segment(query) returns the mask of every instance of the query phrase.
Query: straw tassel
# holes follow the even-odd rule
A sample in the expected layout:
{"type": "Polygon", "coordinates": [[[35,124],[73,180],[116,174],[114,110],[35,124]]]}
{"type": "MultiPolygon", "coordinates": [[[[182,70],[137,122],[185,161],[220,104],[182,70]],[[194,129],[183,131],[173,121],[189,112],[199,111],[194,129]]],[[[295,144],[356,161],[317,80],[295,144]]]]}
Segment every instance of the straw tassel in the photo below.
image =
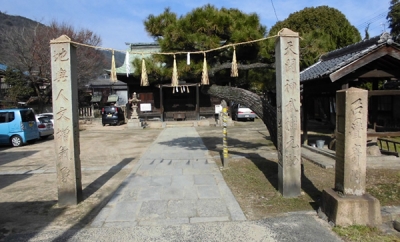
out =
{"type": "Polygon", "coordinates": [[[234,45],[233,57],[231,71],[231,77],[238,77],[238,70],[236,58],[236,52],[235,47],[234,45]]]}
{"type": "Polygon", "coordinates": [[[146,59],[142,58],[142,66],[141,81],[141,86],[149,86],[149,84],[147,72],[145,64],[145,60],[146,59]]]}
{"type": "Polygon", "coordinates": [[[174,54],[173,70],[171,84],[172,87],[177,87],[178,85],[178,75],[176,61],[176,57],[174,54]]]}
{"type": "Polygon", "coordinates": [[[111,82],[117,82],[116,68],[115,63],[114,50],[112,50],[112,54],[111,69],[110,78],[111,82]]]}
{"type": "Polygon", "coordinates": [[[201,83],[203,85],[209,85],[209,80],[207,66],[206,57],[206,53],[204,53],[204,56],[203,69],[201,83]]]}
{"type": "Polygon", "coordinates": [[[130,71],[130,64],[131,66],[130,61],[130,56],[129,51],[126,51],[125,62],[126,71],[127,77],[129,77],[130,71]]]}

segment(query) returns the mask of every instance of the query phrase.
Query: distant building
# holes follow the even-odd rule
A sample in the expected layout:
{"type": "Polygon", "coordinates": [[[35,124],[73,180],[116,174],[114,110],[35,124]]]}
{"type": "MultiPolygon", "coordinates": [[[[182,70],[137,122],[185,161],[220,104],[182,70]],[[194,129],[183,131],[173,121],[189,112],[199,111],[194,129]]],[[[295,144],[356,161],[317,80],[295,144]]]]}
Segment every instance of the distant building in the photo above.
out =
{"type": "Polygon", "coordinates": [[[108,75],[105,75],[89,82],[87,86],[90,93],[91,93],[92,97],[90,101],[92,104],[98,107],[108,105],[112,103],[118,106],[125,106],[128,101],[128,93],[127,84],[121,81],[113,82],[110,79],[108,75]]]}
{"type": "MultiPolygon", "coordinates": [[[[135,92],[141,101],[138,112],[140,117],[151,117],[158,118],[162,121],[177,120],[198,120],[202,117],[214,117],[215,111],[215,105],[220,104],[220,99],[201,93],[199,89],[200,85],[200,78],[182,81],[180,79],[178,87],[171,87],[171,79],[152,83],[148,86],[140,86],[141,70],[137,70],[131,63],[136,59],[140,59],[150,57],[152,53],[160,52],[160,46],[156,43],[127,43],[130,51],[128,63],[125,58],[124,64],[116,69],[118,81],[128,84],[128,98],[135,92]]],[[[151,79],[151,73],[147,73],[151,79]]]]}

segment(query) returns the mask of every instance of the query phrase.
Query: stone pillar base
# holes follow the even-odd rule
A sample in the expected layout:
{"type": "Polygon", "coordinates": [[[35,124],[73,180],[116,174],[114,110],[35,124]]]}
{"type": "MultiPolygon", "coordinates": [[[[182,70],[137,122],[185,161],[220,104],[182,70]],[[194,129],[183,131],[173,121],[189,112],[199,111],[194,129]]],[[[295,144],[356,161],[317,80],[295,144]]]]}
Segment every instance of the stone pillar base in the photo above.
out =
{"type": "Polygon", "coordinates": [[[143,127],[142,122],[138,119],[129,119],[127,124],[128,128],[133,129],[138,129],[143,127]]]}
{"type": "Polygon", "coordinates": [[[365,225],[376,227],[382,224],[382,220],[381,213],[380,204],[379,200],[369,194],[365,194],[361,196],[349,195],[341,196],[336,192],[332,189],[324,189],[322,196],[322,204],[321,209],[325,214],[328,218],[328,220],[333,222],[337,226],[365,225]]]}

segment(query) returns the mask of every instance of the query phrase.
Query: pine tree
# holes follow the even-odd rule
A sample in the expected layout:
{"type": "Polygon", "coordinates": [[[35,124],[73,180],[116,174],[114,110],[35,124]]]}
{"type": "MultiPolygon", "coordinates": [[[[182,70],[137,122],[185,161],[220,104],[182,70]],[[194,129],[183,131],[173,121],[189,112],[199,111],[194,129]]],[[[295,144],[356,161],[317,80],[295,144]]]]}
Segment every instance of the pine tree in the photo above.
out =
{"type": "Polygon", "coordinates": [[[387,17],[387,19],[389,23],[389,27],[391,30],[391,35],[397,37],[400,33],[400,7],[399,0],[391,0],[389,10],[387,17]]]}

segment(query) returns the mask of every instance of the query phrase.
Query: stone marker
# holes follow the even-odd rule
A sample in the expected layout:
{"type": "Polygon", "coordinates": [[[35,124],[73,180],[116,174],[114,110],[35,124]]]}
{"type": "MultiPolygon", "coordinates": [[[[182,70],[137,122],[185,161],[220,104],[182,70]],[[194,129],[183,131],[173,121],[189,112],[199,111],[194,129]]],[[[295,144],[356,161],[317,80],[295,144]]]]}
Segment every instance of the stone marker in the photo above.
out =
{"type": "Polygon", "coordinates": [[[52,97],[54,117],[54,135],[56,155],[56,164],[58,191],[58,204],[61,206],[75,205],[82,200],[81,165],[80,160],[79,130],[78,117],[78,91],[76,61],[76,48],[71,44],[68,36],[63,35],[58,38],[50,41],[51,47],[52,90],[52,97]]]}
{"type": "Polygon", "coordinates": [[[131,103],[132,107],[131,116],[129,120],[128,121],[128,128],[142,128],[142,122],[141,122],[137,112],[138,105],[141,101],[141,100],[137,98],[137,96],[136,92],[134,92],[131,99],[129,99],[129,103],[131,103]]]}
{"type": "Polygon", "coordinates": [[[355,224],[375,226],[381,224],[380,204],[378,200],[370,195],[365,193],[366,179],[366,165],[367,123],[368,101],[368,91],[356,88],[348,88],[350,89],[338,91],[336,97],[336,154],[335,177],[335,190],[326,188],[323,192],[322,210],[328,217],[332,221],[337,225],[346,226],[355,224]]]}
{"type": "Polygon", "coordinates": [[[337,98],[336,113],[337,117],[336,128],[336,155],[335,178],[335,190],[341,192],[346,195],[363,195],[365,191],[366,165],[366,151],[368,99],[368,91],[354,88],[351,88],[346,90],[338,91],[336,96],[337,98]]]}
{"type": "Polygon", "coordinates": [[[277,125],[278,129],[277,138],[279,164],[278,162],[279,191],[285,197],[296,197],[300,195],[301,191],[301,143],[300,112],[299,57],[299,34],[285,28],[279,33],[280,37],[277,39],[275,48],[276,58],[276,73],[277,125]]]}

